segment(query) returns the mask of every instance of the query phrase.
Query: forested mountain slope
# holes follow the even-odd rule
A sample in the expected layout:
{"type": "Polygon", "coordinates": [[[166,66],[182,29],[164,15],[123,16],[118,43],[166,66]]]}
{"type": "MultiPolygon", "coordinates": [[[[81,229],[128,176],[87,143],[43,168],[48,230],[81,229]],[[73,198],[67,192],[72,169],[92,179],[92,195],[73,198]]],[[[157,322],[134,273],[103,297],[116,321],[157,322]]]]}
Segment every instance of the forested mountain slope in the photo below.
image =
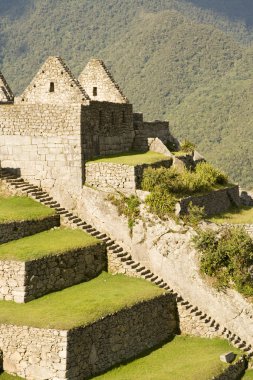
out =
{"type": "Polygon", "coordinates": [[[226,170],[238,181],[249,187],[253,187],[251,143],[253,126],[252,90],[253,86],[252,70],[253,66],[252,50],[249,46],[253,38],[253,1],[247,0],[70,0],[0,0],[0,67],[15,92],[19,93],[24,89],[48,55],[61,55],[77,76],[91,56],[96,56],[104,59],[128,97],[134,103],[136,111],[142,111],[150,118],[170,118],[173,131],[182,138],[189,138],[198,144],[201,151],[226,170]]]}

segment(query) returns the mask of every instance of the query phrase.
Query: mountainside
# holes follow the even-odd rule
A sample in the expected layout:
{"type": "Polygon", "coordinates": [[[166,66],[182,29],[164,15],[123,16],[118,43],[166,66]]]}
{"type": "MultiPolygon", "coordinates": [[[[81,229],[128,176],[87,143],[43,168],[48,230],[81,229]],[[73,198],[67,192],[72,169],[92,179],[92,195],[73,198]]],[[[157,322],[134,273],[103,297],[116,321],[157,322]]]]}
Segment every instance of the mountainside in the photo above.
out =
{"type": "Polygon", "coordinates": [[[252,169],[253,159],[250,143],[253,133],[252,86],[253,53],[249,45],[253,40],[253,2],[249,0],[228,0],[207,0],[107,0],[103,2],[98,0],[20,0],[0,0],[0,67],[15,93],[20,93],[25,88],[48,55],[61,55],[77,76],[90,57],[95,56],[103,58],[128,97],[135,104],[135,110],[144,112],[147,118],[170,118],[172,129],[180,138],[187,138],[198,144],[199,148],[209,159],[225,169],[236,181],[240,181],[244,186],[253,187],[252,169]]]}

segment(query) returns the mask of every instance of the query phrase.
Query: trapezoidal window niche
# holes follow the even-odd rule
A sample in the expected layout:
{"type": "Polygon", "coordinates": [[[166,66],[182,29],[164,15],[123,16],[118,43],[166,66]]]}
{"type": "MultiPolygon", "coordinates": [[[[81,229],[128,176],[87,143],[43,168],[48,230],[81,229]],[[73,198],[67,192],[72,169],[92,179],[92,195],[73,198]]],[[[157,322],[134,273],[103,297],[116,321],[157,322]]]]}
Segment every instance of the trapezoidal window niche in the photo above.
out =
{"type": "Polygon", "coordinates": [[[49,91],[51,93],[55,92],[55,87],[54,82],[50,82],[50,86],[49,91]]]}
{"type": "Polygon", "coordinates": [[[93,96],[97,96],[97,87],[93,87],[93,96]]]}

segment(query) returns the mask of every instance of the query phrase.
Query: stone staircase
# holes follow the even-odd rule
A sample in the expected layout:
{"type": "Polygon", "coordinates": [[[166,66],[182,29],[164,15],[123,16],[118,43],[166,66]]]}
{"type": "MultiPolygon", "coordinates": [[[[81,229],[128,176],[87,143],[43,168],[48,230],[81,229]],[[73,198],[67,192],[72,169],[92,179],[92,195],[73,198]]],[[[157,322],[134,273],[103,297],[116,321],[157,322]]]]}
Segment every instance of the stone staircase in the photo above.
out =
{"type": "Polygon", "coordinates": [[[209,337],[218,336],[228,340],[231,344],[245,352],[246,358],[249,359],[253,356],[253,347],[248,343],[226,327],[221,325],[214,319],[201,310],[195,305],[193,305],[176,292],[161,278],[139,262],[135,261],[132,257],[130,253],[126,252],[121,246],[106,234],[97,230],[95,227],[87,223],[76,215],[64,208],[45,191],[35,185],[29,183],[22,178],[6,169],[0,169],[0,179],[4,180],[7,184],[47,206],[52,208],[60,215],[64,222],[74,227],[83,229],[86,232],[104,242],[108,250],[109,261],[120,268],[122,273],[141,278],[151,282],[168,292],[174,295],[176,298],[180,320],[180,325],[185,324],[183,333],[190,333],[187,330],[187,325],[191,324],[191,331],[192,333],[192,325],[196,324],[196,331],[197,335],[209,337]]]}

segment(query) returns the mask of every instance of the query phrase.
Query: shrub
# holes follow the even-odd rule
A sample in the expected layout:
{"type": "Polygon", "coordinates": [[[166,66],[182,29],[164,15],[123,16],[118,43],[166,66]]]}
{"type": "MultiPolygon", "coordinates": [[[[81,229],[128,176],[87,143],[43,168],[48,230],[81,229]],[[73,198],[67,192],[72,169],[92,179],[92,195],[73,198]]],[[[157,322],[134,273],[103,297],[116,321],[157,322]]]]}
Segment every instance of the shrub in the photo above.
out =
{"type": "Polygon", "coordinates": [[[197,146],[193,143],[187,140],[185,140],[180,144],[181,146],[181,150],[184,152],[189,153],[193,153],[196,147],[197,146]]]}
{"type": "Polygon", "coordinates": [[[201,254],[200,261],[200,268],[202,272],[217,279],[219,287],[227,287],[232,282],[237,290],[248,296],[253,294],[253,278],[251,270],[253,263],[253,241],[243,228],[234,227],[221,230],[218,235],[217,232],[209,230],[199,232],[198,236],[194,238],[194,242],[197,249],[201,254]]]}
{"type": "Polygon", "coordinates": [[[132,231],[136,221],[138,218],[140,214],[139,205],[140,207],[140,202],[137,196],[132,195],[128,197],[121,193],[118,193],[118,197],[111,193],[108,197],[108,200],[114,204],[117,208],[118,212],[119,215],[123,215],[127,217],[128,221],[128,225],[130,230],[130,234],[132,235],[132,231]]]}
{"type": "Polygon", "coordinates": [[[228,179],[227,175],[218,169],[214,167],[210,164],[206,162],[200,162],[200,163],[196,165],[195,173],[199,180],[202,184],[208,186],[212,186],[216,184],[219,185],[224,185],[228,183],[228,179]]]}
{"type": "Polygon", "coordinates": [[[195,226],[203,219],[205,215],[205,211],[204,207],[200,207],[196,205],[193,205],[191,201],[188,207],[188,214],[183,217],[184,221],[188,224],[195,226]]]}
{"type": "Polygon", "coordinates": [[[146,203],[149,207],[150,212],[151,212],[158,216],[162,219],[169,215],[174,215],[175,217],[175,205],[177,201],[177,199],[165,189],[161,187],[157,186],[156,186],[149,196],[146,199],[146,203]]]}

